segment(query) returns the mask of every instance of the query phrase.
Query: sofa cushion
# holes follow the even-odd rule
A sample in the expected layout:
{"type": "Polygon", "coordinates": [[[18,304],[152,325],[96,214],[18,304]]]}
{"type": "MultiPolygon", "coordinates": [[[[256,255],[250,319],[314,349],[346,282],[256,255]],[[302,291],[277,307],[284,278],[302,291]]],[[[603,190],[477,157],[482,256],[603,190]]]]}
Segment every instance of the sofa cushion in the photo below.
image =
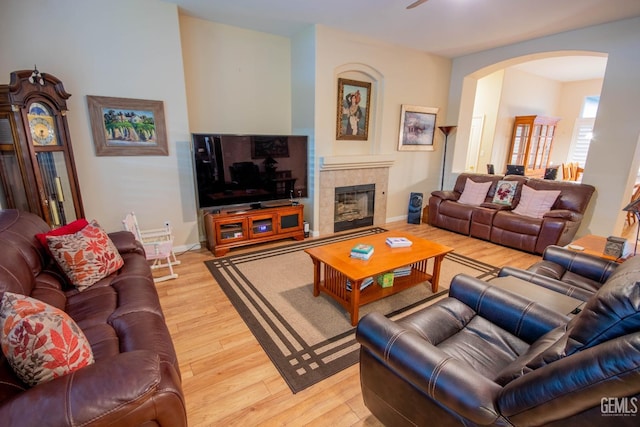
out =
{"type": "Polygon", "coordinates": [[[536,218],[542,218],[545,213],[549,211],[560,194],[560,190],[543,190],[537,191],[524,184],[519,203],[513,211],[515,214],[536,218]]]}
{"type": "Polygon", "coordinates": [[[59,236],[47,236],[47,242],[53,256],[63,271],[69,278],[72,284],[81,291],[121,268],[124,262],[113,243],[95,220],[76,233],[59,236]]]}
{"type": "Polygon", "coordinates": [[[511,205],[515,196],[516,191],[518,183],[515,181],[510,181],[502,180],[497,183],[496,192],[491,202],[498,204],[503,205],[511,205]]]}
{"type": "Polygon", "coordinates": [[[458,201],[458,202],[469,205],[478,206],[484,202],[492,182],[487,182],[477,183],[468,178],[467,178],[464,189],[458,201]]]}
{"type": "Polygon", "coordinates": [[[0,304],[0,341],[3,353],[13,369],[23,382],[32,386],[51,380],[93,363],[93,355],[89,343],[81,330],[66,313],[35,299],[5,291],[0,304]]]}

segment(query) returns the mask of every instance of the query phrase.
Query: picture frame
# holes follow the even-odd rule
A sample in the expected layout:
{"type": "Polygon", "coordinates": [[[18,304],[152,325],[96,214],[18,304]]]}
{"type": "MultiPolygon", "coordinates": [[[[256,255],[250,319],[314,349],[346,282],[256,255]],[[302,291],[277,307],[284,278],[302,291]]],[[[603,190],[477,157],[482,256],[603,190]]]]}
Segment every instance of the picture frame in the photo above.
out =
{"type": "Polygon", "coordinates": [[[434,138],[436,126],[436,119],[439,108],[433,107],[424,107],[412,105],[406,105],[402,104],[401,112],[398,151],[434,151],[434,138]]]}
{"type": "Polygon", "coordinates": [[[87,101],[96,156],[168,156],[168,150],[163,101],[96,96],[87,95],[87,101]]]}
{"type": "Polygon", "coordinates": [[[367,140],[368,136],[371,96],[371,83],[358,81],[349,79],[339,78],[338,83],[337,108],[336,131],[336,138],[339,140],[367,140]]]}

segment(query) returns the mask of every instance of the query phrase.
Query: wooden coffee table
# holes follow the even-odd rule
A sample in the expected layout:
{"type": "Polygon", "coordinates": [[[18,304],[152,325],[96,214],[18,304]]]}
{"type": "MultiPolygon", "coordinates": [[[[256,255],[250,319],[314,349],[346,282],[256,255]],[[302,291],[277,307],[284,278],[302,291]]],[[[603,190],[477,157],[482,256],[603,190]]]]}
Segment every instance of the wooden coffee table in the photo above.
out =
{"type": "Polygon", "coordinates": [[[354,327],[359,319],[359,307],[410,288],[426,281],[430,281],[433,293],[437,292],[441,263],[445,255],[454,250],[452,248],[405,233],[393,232],[385,232],[377,234],[316,247],[304,250],[310,256],[314,265],[314,296],[319,296],[320,292],[324,292],[342,305],[351,314],[351,322],[354,327]],[[408,276],[395,278],[392,287],[384,288],[375,283],[360,291],[363,280],[405,266],[412,266],[411,272],[408,276]],[[374,253],[369,260],[350,258],[350,249],[359,243],[374,245],[374,253]],[[405,237],[413,242],[411,247],[391,248],[385,242],[386,237],[405,237]],[[427,272],[428,262],[432,257],[434,261],[431,273],[427,272]],[[347,279],[351,282],[351,291],[347,290],[347,279]]]}

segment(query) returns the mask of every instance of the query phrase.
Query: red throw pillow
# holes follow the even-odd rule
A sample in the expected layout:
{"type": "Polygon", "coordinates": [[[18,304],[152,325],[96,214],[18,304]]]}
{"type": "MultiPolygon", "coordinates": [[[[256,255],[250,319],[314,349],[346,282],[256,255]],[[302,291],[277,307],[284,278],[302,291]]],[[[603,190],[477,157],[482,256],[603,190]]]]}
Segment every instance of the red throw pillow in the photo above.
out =
{"type": "Polygon", "coordinates": [[[73,234],[81,230],[88,225],[88,221],[86,219],[82,218],[60,227],[52,230],[46,233],[42,233],[36,234],[36,237],[45,248],[48,248],[47,236],[60,236],[64,235],[73,234]]]}

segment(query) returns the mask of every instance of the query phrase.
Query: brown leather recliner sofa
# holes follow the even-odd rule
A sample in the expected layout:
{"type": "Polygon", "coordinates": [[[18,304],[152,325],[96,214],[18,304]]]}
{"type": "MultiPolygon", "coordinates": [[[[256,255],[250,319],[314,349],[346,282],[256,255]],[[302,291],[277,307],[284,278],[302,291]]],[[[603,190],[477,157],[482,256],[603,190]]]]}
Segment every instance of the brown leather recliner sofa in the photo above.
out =
{"type": "Polygon", "coordinates": [[[66,312],[80,328],[90,343],[95,362],[68,374],[31,387],[22,382],[15,374],[5,357],[0,352],[0,424],[4,426],[165,426],[178,427],[187,425],[185,406],[177,357],[161,308],[157,292],[142,247],[129,232],[121,231],[109,234],[125,263],[120,269],[81,292],[67,285],[51,256],[34,235],[49,231],[48,225],[36,215],[15,210],[0,210],[0,297],[7,292],[29,296],[66,312]]]}
{"type": "Polygon", "coordinates": [[[433,191],[429,199],[429,224],[434,226],[528,252],[541,254],[548,245],[566,245],[572,240],[577,231],[595,188],[590,185],[572,182],[546,180],[514,175],[495,175],[463,173],[458,176],[453,191],[433,191]],[[561,192],[547,213],[541,219],[517,214],[512,211],[520,200],[523,184],[534,190],[557,190],[561,192]],[[458,203],[468,178],[477,183],[492,182],[484,202],[477,206],[458,203]],[[500,180],[517,181],[517,188],[511,205],[506,205],[493,203],[497,185],[500,180]]]}
{"type": "Polygon", "coordinates": [[[363,317],[357,326],[357,338],[360,343],[360,379],[365,404],[378,419],[388,426],[574,426],[637,425],[640,412],[640,255],[627,261],[617,268],[577,315],[571,319],[527,299],[461,273],[452,280],[449,296],[396,322],[374,312],[363,317]]]}

